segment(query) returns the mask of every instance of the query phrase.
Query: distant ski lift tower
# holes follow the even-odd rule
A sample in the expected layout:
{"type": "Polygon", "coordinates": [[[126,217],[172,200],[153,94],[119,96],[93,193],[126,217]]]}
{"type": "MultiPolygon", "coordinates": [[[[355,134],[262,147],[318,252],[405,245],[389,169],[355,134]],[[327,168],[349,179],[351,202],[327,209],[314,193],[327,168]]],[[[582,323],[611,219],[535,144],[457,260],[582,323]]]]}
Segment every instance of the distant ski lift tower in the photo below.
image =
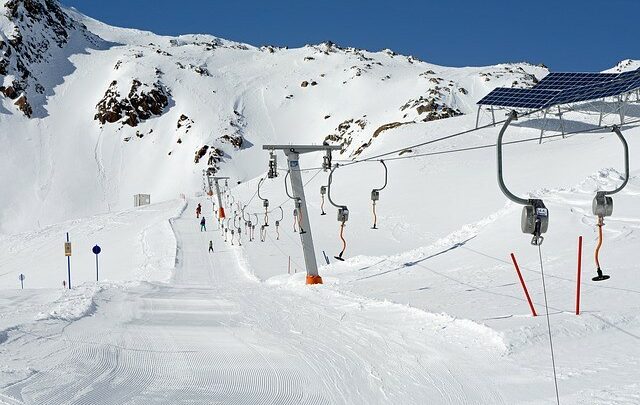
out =
{"type": "Polygon", "coordinates": [[[298,215],[301,221],[300,234],[307,273],[306,284],[322,284],[322,279],[319,275],[312,235],[309,220],[309,213],[307,208],[299,161],[300,154],[322,151],[326,151],[326,156],[330,156],[332,150],[340,150],[340,146],[322,145],[263,145],[263,149],[271,151],[282,150],[287,157],[293,194],[298,206],[298,215]]]}
{"type": "Polygon", "coordinates": [[[150,195],[148,194],[138,194],[134,195],[134,207],[138,207],[146,205],[150,205],[150,195]]]}
{"type": "Polygon", "coordinates": [[[225,219],[225,213],[224,208],[222,202],[221,194],[219,184],[219,180],[226,180],[230,177],[226,177],[212,176],[208,174],[205,170],[204,174],[206,177],[209,190],[207,191],[210,196],[213,194],[213,188],[215,188],[215,192],[217,196],[218,204],[218,219],[225,219]]]}

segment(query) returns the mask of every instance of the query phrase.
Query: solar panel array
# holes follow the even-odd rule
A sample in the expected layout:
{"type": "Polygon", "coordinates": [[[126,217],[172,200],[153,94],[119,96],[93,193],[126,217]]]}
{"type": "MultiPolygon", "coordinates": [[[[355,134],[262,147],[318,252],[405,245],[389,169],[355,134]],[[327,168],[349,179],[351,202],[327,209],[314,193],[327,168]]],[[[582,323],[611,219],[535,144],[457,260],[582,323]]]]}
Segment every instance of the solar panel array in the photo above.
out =
{"type": "Polygon", "coordinates": [[[640,88],[640,69],[634,71],[619,73],[550,73],[531,89],[503,88],[496,88],[476,104],[503,107],[534,109],[546,108],[556,105],[585,101],[623,94],[640,88]]]}

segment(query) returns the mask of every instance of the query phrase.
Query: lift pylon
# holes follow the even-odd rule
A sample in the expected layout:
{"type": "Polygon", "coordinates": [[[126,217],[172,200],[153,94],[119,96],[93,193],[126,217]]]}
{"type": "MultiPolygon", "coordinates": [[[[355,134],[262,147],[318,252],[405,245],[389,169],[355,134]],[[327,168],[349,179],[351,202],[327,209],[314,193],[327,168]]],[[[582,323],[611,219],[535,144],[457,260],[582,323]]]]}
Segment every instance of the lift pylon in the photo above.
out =
{"type": "Polygon", "coordinates": [[[219,184],[219,180],[228,180],[230,177],[211,176],[205,170],[204,174],[206,177],[209,189],[209,195],[211,196],[213,194],[213,190],[215,187],[215,192],[217,196],[218,204],[218,218],[221,219],[225,218],[225,213],[224,208],[222,202],[221,193],[219,184]]]}
{"type": "Polygon", "coordinates": [[[299,161],[300,155],[313,152],[325,151],[329,157],[333,150],[341,150],[340,146],[324,145],[263,145],[263,149],[271,151],[281,150],[287,157],[293,196],[299,205],[298,210],[298,214],[301,220],[301,228],[305,231],[300,233],[307,273],[306,284],[322,284],[322,279],[319,275],[309,218],[299,161]]]}

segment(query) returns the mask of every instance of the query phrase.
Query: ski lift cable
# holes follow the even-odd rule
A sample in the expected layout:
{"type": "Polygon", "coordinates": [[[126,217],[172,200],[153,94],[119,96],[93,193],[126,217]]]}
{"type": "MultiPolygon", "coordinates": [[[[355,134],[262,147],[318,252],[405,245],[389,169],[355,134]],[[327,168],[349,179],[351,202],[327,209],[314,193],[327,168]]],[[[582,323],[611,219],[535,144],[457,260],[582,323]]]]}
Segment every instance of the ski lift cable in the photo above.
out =
{"type": "MultiPolygon", "coordinates": [[[[357,163],[375,160],[404,151],[406,150],[428,145],[438,142],[450,139],[492,127],[499,124],[503,124],[510,120],[507,117],[506,119],[474,128],[462,131],[431,140],[416,144],[407,146],[400,149],[395,150],[383,153],[366,158],[343,164],[343,166],[346,166],[357,163]]],[[[543,109],[538,109],[520,115],[520,117],[525,117],[543,111],[543,109]]]]}

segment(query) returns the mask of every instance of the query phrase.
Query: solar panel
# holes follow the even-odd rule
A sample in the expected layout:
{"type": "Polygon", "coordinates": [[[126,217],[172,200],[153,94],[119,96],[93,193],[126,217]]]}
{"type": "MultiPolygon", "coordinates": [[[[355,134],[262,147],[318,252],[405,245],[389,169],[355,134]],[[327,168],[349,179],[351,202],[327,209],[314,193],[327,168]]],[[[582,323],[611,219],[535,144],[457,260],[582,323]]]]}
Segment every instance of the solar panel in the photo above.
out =
{"type": "Polygon", "coordinates": [[[555,97],[559,94],[559,90],[531,89],[509,88],[496,88],[481,100],[477,103],[480,105],[488,105],[504,107],[525,108],[535,109],[544,107],[555,97]]]}
{"type": "Polygon", "coordinates": [[[612,74],[590,73],[556,73],[545,82],[546,78],[531,89],[499,88],[495,89],[476,104],[487,105],[502,107],[533,109],[546,108],[551,106],[610,97],[626,93],[640,88],[640,69],[634,71],[612,74]]]}
{"type": "Polygon", "coordinates": [[[622,79],[634,75],[638,70],[621,73],[588,73],[554,72],[550,73],[532,88],[547,89],[564,89],[602,83],[618,79],[622,79]]]}
{"type": "Polygon", "coordinates": [[[606,82],[565,89],[560,92],[557,97],[552,100],[553,105],[564,104],[575,102],[597,99],[619,95],[631,91],[640,87],[640,74],[636,73],[633,75],[625,75],[624,77],[606,82]]]}

